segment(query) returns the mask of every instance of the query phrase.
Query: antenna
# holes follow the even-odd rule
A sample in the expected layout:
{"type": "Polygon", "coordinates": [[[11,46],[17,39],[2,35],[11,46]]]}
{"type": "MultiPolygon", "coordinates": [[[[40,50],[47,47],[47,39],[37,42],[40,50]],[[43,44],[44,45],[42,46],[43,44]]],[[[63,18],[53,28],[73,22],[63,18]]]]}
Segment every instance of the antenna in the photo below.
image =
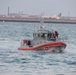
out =
{"type": "Polygon", "coordinates": [[[9,9],[10,9],[8,5],[8,17],[9,15],[9,9]]]}
{"type": "Polygon", "coordinates": [[[40,20],[41,25],[40,28],[42,31],[44,28],[43,24],[44,20],[43,22],[44,16],[43,18],[44,13],[41,13],[40,20]]]}

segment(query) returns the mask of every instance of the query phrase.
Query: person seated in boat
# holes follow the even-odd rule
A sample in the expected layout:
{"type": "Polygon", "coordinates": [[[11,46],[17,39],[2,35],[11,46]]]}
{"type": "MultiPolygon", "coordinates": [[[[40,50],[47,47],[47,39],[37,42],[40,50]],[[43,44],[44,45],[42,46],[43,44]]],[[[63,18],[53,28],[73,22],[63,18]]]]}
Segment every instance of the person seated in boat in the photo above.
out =
{"type": "Polygon", "coordinates": [[[56,31],[54,31],[54,37],[57,38],[58,38],[59,33],[56,31]]]}
{"type": "Polygon", "coordinates": [[[40,36],[44,38],[45,38],[45,34],[44,33],[40,36]]]}
{"type": "Polygon", "coordinates": [[[51,38],[52,34],[53,33],[48,33],[47,37],[50,38],[51,38]]]}

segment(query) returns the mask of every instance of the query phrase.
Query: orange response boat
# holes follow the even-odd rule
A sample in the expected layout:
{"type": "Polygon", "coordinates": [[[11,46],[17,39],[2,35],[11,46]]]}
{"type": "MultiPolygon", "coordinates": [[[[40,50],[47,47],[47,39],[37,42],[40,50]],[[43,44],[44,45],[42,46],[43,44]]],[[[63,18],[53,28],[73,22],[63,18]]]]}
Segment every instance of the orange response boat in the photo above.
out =
{"type": "MultiPolygon", "coordinates": [[[[20,50],[26,50],[24,51],[30,50],[39,51],[43,51],[56,52],[61,52],[66,48],[66,44],[58,38],[57,32],[55,36],[54,33],[55,35],[54,31],[45,30],[43,26],[41,24],[40,30],[38,30],[38,31],[33,33],[33,38],[34,39],[30,40],[25,39],[21,41],[21,46],[17,49],[20,50]]],[[[55,32],[56,32],[56,31],[55,30],[55,32]]]]}

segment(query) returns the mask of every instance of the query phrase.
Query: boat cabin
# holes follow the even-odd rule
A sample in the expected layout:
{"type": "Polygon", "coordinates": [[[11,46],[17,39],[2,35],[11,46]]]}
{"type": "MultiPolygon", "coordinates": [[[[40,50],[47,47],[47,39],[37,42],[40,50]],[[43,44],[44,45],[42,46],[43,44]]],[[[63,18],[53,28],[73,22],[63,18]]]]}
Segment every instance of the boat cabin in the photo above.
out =
{"type": "Polygon", "coordinates": [[[54,36],[53,32],[46,30],[39,30],[38,32],[34,32],[33,35],[33,39],[36,40],[34,39],[38,40],[36,39],[42,39],[50,41],[55,41],[56,39],[54,36]]]}

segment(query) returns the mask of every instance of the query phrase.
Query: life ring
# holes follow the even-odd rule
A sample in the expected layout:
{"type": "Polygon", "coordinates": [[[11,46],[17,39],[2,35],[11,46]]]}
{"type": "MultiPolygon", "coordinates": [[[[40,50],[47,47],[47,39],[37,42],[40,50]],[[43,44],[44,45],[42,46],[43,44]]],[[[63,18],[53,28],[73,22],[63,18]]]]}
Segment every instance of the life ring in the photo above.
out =
{"type": "Polygon", "coordinates": [[[45,47],[45,50],[48,50],[48,47],[45,47]]]}

